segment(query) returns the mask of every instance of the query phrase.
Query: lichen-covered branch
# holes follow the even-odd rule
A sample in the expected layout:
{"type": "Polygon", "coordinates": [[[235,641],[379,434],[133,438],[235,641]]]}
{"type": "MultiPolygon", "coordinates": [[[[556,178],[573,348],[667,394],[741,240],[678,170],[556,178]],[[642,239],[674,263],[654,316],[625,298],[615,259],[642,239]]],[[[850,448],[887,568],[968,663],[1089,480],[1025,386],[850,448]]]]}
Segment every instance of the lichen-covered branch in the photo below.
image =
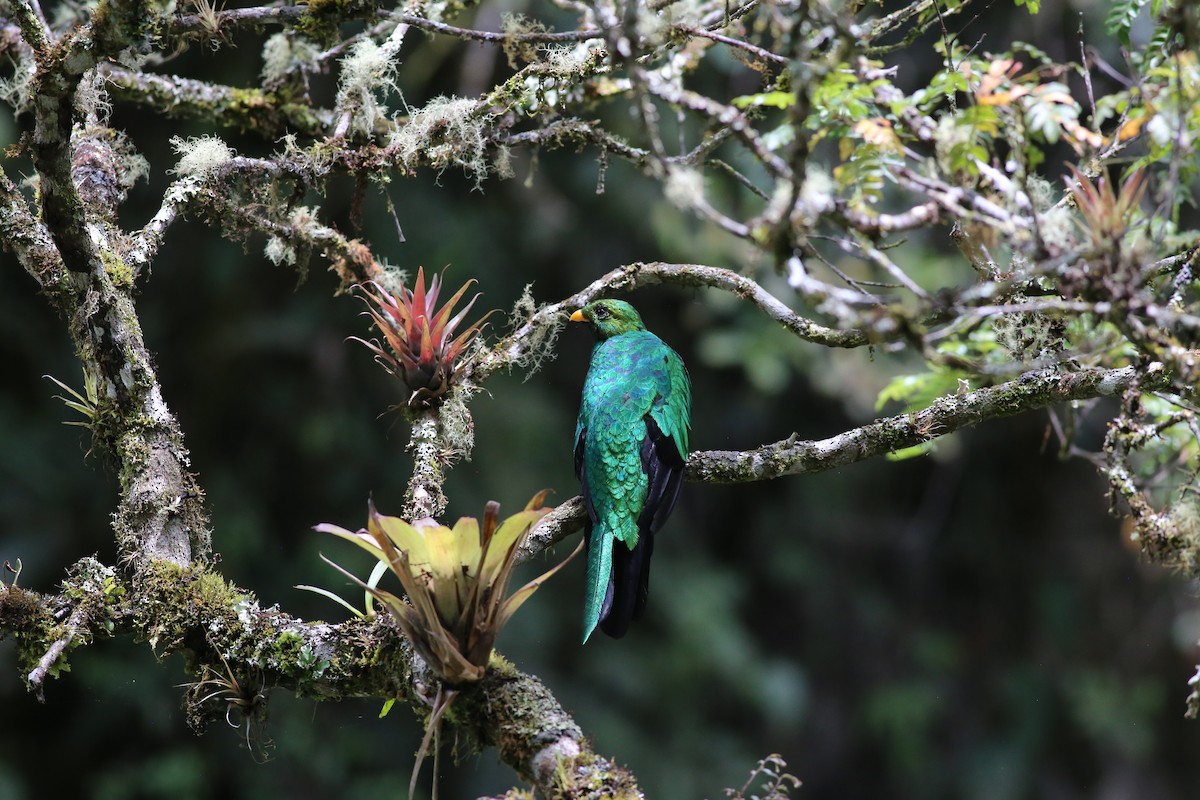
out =
{"type": "MultiPolygon", "coordinates": [[[[40,635],[20,637],[25,661],[37,660],[25,678],[27,685],[44,701],[43,685],[48,676],[57,675],[64,665],[66,653],[91,639],[96,633],[111,634],[115,627],[114,619],[120,618],[118,608],[124,593],[114,570],[101,564],[93,558],[85,558],[73,566],[64,582],[62,595],[55,597],[26,596],[24,600],[47,612],[44,616],[35,614],[28,615],[25,622],[36,630],[40,635]],[[67,619],[58,622],[65,614],[67,619]]],[[[18,591],[9,586],[9,592],[18,591]]]]}
{"type": "Polygon", "coordinates": [[[97,377],[100,398],[89,423],[94,439],[117,459],[122,493],[113,524],[123,558],[140,564],[163,558],[182,565],[207,558],[209,549],[208,520],[202,506],[202,492],[187,468],[189,460],[176,419],[165,403],[142,333],[133,299],[133,272],[116,251],[99,248],[94,266],[84,275],[57,272],[53,266],[62,262],[53,243],[44,236],[41,225],[21,213],[16,193],[7,192],[13,227],[6,241],[23,244],[15,248],[21,265],[47,289],[66,318],[85,371],[97,377]]]}
{"type": "MultiPolygon", "coordinates": [[[[274,608],[262,608],[252,595],[229,584],[208,567],[181,567],[161,561],[148,565],[129,581],[89,558],[73,569],[61,596],[42,595],[0,585],[0,631],[17,634],[23,658],[35,664],[27,679],[38,691],[66,652],[99,631],[112,635],[129,634],[149,644],[160,657],[186,650],[195,663],[217,663],[248,683],[282,688],[326,702],[357,697],[399,698],[424,705],[432,677],[386,616],[341,623],[305,622],[274,608]],[[60,606],[71,610],[66,623],[57,622],[60,606]]],[[[575,722],[540,681],[496,656],[482,682],[461,689],[454,711],[456,729],[468,741],[495,747],[500,758],[546,797],[579,797],[583,787],[608,788],[601,796],[636,796],[636,783],[626,770],[595,754],[575,722]]],[[[189,707],[192,724],[202,725],[210,718],[224,718],[225,707],[189,707]]]]}
{"type": "Polygon", "coordinates": [[[518,551],[516,563],[524,563],[555,544],[581,529],[586,518],[586,509],[581,497],[577,496],[569,499],[555,507],[553,511],[537,522],[531,529],[518,551]]]}
{"type": "Polygon", "coordinates": [[[768,316],[801,339],[831,347],[857,347],[870,344],[873,340],[861,330],[838,330],[818,324],[796,313],[752,279],[730,270],[699,264],[673,264],[661,262],[639,262],[620,267],[606,274],[578,292],[560,301],[540,307],[511,333],[478,358],[472,366],[472,379],[482,380],[496,371],[528,363],[535,358],[538,348],[546,347],[549,333],[561,325],[566,316],[594,299],[651,285],[667,284],[684,287],[711,287],[728,291],[755,304],[768,316]]]}
{"type": "Polygon", "coordinates": [[[407,449],[412,455],[414,463],[414,472],[406,491],[403,516],[407,519],[436,518],[444,512],[447,506],[447,501],[442,488],[448,455],[448,450],[441,437],[439,412],[435,409],[419,413],[412,423],[412,433],[407,449]]]}
{"type": "Polygon", "coordinates": [[[794,437],[749,451],[708,451],[693,453],[688,462],[686,478],[697,482],[738,483],[828,470],[923,443],[987,419],[1000,418],[1062,402],[1117,396],[1138,379],[1146,389],[1165,387],[1170,377],[1160,365],[1152,365],[1144,372],[1133,367],[1111,370],[1095,369],[1073,372],[1050,370],[1028,373],[1015,380],[995,386],[936,399],[930,407],[914,413],[891,417],[818,441],[798,441],[794,437]]]}
{"type": "Polygon", "coordinates": [[[100,70],[116,100],[135,103],[171,117],[220,120],[224,127],[256,132],[268,139],[276,138],[289,131],[303,136],[318,137],[326,135],[332,128],[332,114],[326,109],[313,109],[311,105],[283,99],[276,93],[257,88],[243,88],[220,85],[208,81],[136,71],[106,65],[100,70]]]}
{"type": "Polygon", "coordinates": [[[488,722],[480,727],[483,743],[494,746],[504,762],[514,767],[522,778],[532,783],[539,795],[550,798],[596,797],[641,798],[642,794],[630,772],[594,752],[578,726],[540,682],[495,659],[484,681],[459,697],[457,704],[468,718],[488,722]]]}
{"type": "Polygon", "coordinates": [[[0,236],[5,246],[17,256],[17,260],[42,287],[53,288],[65,275],[65,267],[48,228],[35,217],[24,197],[6,174],[0,173],[0,236]]]}

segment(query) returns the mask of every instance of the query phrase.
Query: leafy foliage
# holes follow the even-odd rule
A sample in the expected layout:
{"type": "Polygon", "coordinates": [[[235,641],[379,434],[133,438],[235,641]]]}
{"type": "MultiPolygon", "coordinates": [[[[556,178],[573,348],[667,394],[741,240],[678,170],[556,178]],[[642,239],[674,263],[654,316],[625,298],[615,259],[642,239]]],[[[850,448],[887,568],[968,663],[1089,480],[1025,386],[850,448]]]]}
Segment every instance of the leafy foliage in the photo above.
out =
{"type": "Polygon", "coordinates": [[[1105,29],[1108,34],[1117,36],[1126,47],[1130,46],[1130,31],[1136,19],[1149,0],[1117,0],[1110,8],[1105,18],[1105,29]]]}

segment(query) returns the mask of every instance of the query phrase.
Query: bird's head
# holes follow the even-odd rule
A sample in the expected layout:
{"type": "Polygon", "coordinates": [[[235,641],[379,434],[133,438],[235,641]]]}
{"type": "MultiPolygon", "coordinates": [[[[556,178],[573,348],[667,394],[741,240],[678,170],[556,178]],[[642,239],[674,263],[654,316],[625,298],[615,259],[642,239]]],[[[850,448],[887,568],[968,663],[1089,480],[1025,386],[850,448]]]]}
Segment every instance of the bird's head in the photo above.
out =
{"type": "Polygon", "coordinates": [[[600,341],[628,332],[645,330],[645,327],[637,311],[627,302],[614,299],[602,299],[591,302],[571,315],[570,322],[587,322],[600,341]]]}

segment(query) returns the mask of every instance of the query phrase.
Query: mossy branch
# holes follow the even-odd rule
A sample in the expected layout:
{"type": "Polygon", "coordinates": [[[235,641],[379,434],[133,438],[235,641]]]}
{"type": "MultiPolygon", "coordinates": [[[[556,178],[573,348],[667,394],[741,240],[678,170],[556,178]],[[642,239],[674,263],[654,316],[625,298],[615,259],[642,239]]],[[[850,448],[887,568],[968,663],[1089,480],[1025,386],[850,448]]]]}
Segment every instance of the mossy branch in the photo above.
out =
{"type": "Polygon", "coordinates": [[[1146,391],[1168,386],[1169,374],[1158,364],[1143,370],[1132,367],[1108,370],[1095,368],[1072,373],[1053,370],[1029,372],[1012,381],[992,387],[941,397],[922,411],[890,417],[819,441],[798,441],[793,437],[749,451],[702,451],[691,454],[687,465],[686,480],[713,483],[738,483],[826,471],[927,442],[988,419],[1005,417],[1065,402],[1117,396],[1138,380],[1146,391]]]}
{"type": "Polygon", "coordinates": [[[48,228],[36,218],[29,204],[6,174],[0,173],[0,239],[15,253],[17,260],[43,288],[53,291],[66,276],[65,266],[48,228]]]}
{"type": "MultiPolygon", "coordinates": [[[[133,301],[134,272],[118,251],[96,246],[96,241],[122,241],[122,237],[105,220],[114,215],[102,212],[91,222],[97,233],[96,240],[87,237],[94,254],[81,275],[62,268],[67,260],[58,244],[70,235],[53,236],[56,224],[36,222],[16,189],[6,179],[0,187],[5,241],[13,245],[20,263],[41,285],[67,320],[74,344],[86,372],[96,375],[102,399],[90,427],[99,446],[116,460],[122,492],[113,523],[123,560],[138,562],[163,558],[182,564],[207,559],[209,551],[208,521],[202,505],[203,493],[187,469],[189,459],[177,421],[164,401],[133,301]]],[[[89,168],[78,174],[94,180],[87,184],[90,197],[117,200],[121,192],[104,190],[105,170],[89,168]]]]}
{"type": "Polygon", "coordinates": [[[332,128],[333,118],[330,111],[314,108],[310,105],[286,100],[277,93],[257,88],[241,88],[181,77],[134,71],[107,65],[102,69],[114,98],[148,107],[168,117],[192,118],[220,122],[224,127],[253,132],[270,141],[288,132],[316,138],[325,136],[332,128]]]}
{"type": "MultiPolygon", "coordinates": [[[[14,587],[0,585],[0,631],[17,633],[23,651],[35,665],[28,682],[39,689],[45,678],[67,668],[62,656],[97,632],[130,635],[149,644],[160,658],[182,651],[188,658],[188,669],[199,676],[205,664],[219,664],[236,676],[253,676],[267,686],[287,689],[301,696],[330,701],[359,697],[398,698],[421,706],[430,692],[431,676],[387,616],[336,623],[306,622],[274,608],[262,608],[251,594],[232,585],[206,566],[184,567],[165,561],[148,562],[128,580],[90,558],[71,570],[61,595],[41,595],[14,587]],[[56,621],[63,608],[72,610],[66,624],[56,621]]],[[[500,758],[545,797],[641,796],[630,773],[594,753],[577,724],[542,683],[496,655],[482,682],[463,688],[449,718],[467,740],[496,748],[500,758]]],[[[188,709],[195,722],[204,723],[205,710],[188,709]]]]}

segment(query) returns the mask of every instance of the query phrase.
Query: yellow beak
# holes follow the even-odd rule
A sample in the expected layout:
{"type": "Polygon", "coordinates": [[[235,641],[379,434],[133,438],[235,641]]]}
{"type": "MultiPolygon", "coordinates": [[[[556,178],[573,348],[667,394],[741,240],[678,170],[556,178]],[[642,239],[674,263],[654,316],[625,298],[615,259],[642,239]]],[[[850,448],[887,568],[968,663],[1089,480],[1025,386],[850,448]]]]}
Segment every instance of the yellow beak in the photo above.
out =
{"type": "Polygon", "coordinates": [[[585,322],[586,320],[582,310],[577,310],[570,316],[569,320],[572,322],[585,322]]]}

